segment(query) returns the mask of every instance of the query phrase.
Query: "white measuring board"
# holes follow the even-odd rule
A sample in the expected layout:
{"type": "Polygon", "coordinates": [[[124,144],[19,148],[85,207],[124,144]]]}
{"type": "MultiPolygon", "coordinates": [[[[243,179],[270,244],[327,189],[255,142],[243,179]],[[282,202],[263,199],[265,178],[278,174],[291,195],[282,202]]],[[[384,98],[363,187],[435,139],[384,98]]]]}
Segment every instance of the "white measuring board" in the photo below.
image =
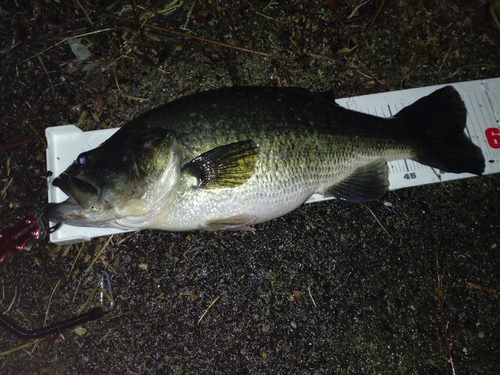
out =
{"type": "MultiPolygon", "coordinates": [[[[451,84],[460,94],[465,103],[468,112],[467,117],[466,133],[476,145],[480,146],[486,161],[485,174],[500,173],[500,78],[484,80],[455,83],[451,84]]],[[[52,181],[72,163],[80,153],[95,148],[116,132],[118,128],[85,132],[73,125],[46,128],[46,137],[48,142],[47,155],[47,170],[53,172],[48,179],[48,202],[60,202],[68,198],[61,190],[52,186],[52,181]]],[[[404,107],[446,85],[438,85],[420,88],[368,95],[336,100],[338,104],[350,109],[383,117],[393,116],[404,107]]],[[[452,180],[475,176],[467,173],[461,174],[445,173],[410,160],[399,160],[388,163],[389,169],[390,190],[452,180]]],[[[62,225],[60,229],[50,235],[50,241],[59,244],[65,244],[89,241],[91,238],[126,232],[118,229],[78,227],[62,225]]],[[[308,203],[331,199],[315,193],[309,200],[308,203]]]]}

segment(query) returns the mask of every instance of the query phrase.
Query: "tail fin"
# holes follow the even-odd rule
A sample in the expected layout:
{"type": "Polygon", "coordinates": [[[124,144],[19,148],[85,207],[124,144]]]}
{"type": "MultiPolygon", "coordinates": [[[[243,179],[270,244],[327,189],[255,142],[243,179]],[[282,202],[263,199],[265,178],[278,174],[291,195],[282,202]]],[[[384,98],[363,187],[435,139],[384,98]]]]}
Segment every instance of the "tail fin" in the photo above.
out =
{"type": "Polygon", "coordinates": [[[473,144],[464,132],[467,113],[464,103],[456,90],[450,86],[446,86],[421,99],[397,113],[396,116],[411,124],[418,138],[417,161],[421,163],[447,172],[458,173],[467,172],[482,176],[485,166],[485,160],[480,148],[473,144]]]}

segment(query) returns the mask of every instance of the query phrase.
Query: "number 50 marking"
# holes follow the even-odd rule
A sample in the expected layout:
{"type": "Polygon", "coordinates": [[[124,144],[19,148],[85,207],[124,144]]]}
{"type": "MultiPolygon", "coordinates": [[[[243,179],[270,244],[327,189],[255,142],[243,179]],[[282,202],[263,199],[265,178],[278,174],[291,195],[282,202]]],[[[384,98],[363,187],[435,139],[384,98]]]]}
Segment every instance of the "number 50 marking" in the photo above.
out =
{"type": "Polygon", "coordinates": [[[495,128],[491,127],[493,128],[487,128],[485,131],[485,135],[488,143],[491,148],[498,149],[500,148],[500,130],[499,128],[495,128]]]}

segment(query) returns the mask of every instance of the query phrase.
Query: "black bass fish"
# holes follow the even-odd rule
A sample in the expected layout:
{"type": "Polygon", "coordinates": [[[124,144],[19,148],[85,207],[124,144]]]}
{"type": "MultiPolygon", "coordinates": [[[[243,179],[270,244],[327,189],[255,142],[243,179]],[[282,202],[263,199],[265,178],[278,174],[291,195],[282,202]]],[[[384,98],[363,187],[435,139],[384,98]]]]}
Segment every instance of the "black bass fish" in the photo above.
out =
{"type": "Polygon", "coordinates": [[[152,110],[130,121],[99,147],[82,154],[52,183],[70,197],[65,202],[49,205],[45,214],[52,221],[77,226],[105,227],[139,230],[148,228],[172,231],[213,230],[254,230],[248,225],[262,223],[289,213],[299,207],[315,193],[357,203],[380,199],[389,188],[387,161],[407,158],[447,172],[483,174],[485,163],[481,150],[465,136],[466,109],[457,91],[448,85],[417,101],[390,118],[381,118],[346,109],[338,105],[327,94],[315,94],[303,89],[263,87],[236,87],[204,92],[184,97],[152,110]]]}

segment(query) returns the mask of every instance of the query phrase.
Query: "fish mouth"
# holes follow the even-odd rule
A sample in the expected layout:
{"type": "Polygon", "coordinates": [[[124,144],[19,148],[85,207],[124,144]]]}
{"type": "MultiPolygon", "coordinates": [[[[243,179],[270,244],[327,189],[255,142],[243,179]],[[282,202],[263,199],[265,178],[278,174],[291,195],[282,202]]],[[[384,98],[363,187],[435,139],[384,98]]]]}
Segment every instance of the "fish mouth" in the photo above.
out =
{"type": "Polygon", "coordinates": [[[69,198],[64,202],[68,204],[78,205],[85,209],[92,207],[99,198],[101,190],[97,183],[91,179],[80,176],[74,176],[63,172],[60,176],[55,179],[52,184],[63,191],[69,198]]]}

